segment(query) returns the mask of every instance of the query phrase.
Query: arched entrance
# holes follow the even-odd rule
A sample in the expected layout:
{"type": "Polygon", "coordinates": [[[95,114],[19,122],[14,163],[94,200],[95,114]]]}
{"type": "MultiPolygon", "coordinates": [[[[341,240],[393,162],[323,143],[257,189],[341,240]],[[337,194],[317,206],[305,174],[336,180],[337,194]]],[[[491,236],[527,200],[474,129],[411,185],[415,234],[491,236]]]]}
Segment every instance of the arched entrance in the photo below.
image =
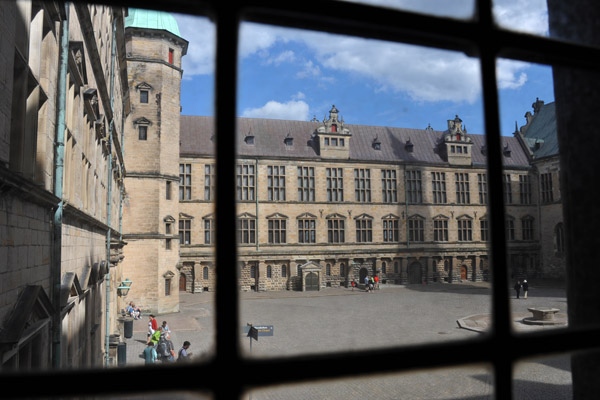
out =
{"type": "Polygon", "coordinates": [[[181,291],[185,292],[186,290],[186,277],[184,273],[182,273],[180,274],[179,283],[179,291],[181,291]]]}
{"type": "Polygon", "coordinates": [[[467,266],[463,264],[463,265],[460,266],[460,274],[461,280],[467,280],[468,270],[467,266]]]}
{"type": "Polygon", "coordinates": [[[305,277],[305,291],[318,291],[319,289],[319,278],[317,273],[313,272],[308,272],[305,277]]]}
{"type": "Polygon", "coordinates": [[[420,263],[416,261],[409,266],[408,271],[408,283],[411,284],[421,284],[422,282],[422,267],[420,263]]]}

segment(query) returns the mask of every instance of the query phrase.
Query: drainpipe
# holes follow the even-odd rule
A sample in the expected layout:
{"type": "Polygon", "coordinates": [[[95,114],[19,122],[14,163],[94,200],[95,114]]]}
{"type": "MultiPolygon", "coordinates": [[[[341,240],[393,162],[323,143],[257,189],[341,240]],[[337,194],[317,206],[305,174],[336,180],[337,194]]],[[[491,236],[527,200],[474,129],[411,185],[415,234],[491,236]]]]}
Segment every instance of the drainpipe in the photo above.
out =
{"type": "Polygon", "coordinates": [[[259,249],[259,203],[258,196],[259,190],[258,181],[259,183],[258,175],[259,177],[258,170],[258,159],[255,159],[255,201],[256,207],[255,205],[256,213],[256,250],[258,253],[259,249]]]}
{"type": "Polygon", "coordinates": [[[411,247],[410,246],[409,232],[408,219],[409,215],[408,214],[408,206],[407,185],[407,173],[406,166],[405,164],[404,171],[404,178],[405,198],[405,222],[406,232],[407,248],[411,247]]]}
{"type": "Polygon", "coordinates": [[[69,42],[69,11],[70,3],[65,3],[65,20],[61,22],[57,93],[57,107],[54,152],[54,195],[60,199],[53,218],[53,241],[51,274],[52,288],[52,302],[54,306],[54,313],[52,319],[52,364],[54,368],[61,368],[61,349],[62,323],[60,303],[61,275],[62,225],[64,204],[63,199],[64,142],[66,126],[65,120],[66,94],[69,42]]]}
{"type": "MultiPolygon", "coordinates": [[[[110,313],[110,249],[111,235],[112,203],[112,176],[113,172],[112,163],[112,138],[114,123],[114,113],[112,113],[112,118],[109,125],[109,129],[108,150],[109,154],[108,163],[108,172],[107,187],[108,191],[107,202],[107,225],[108,227],[106,241],[106,260],[108,268],[106,278],[106,322],[105,351],[105,367],[109,366],[110,313]]],[[[110,75],[110,107],[114,112],[114,69],[116,49],[116,19],[113,18],[112,41],[110,75]]]]}

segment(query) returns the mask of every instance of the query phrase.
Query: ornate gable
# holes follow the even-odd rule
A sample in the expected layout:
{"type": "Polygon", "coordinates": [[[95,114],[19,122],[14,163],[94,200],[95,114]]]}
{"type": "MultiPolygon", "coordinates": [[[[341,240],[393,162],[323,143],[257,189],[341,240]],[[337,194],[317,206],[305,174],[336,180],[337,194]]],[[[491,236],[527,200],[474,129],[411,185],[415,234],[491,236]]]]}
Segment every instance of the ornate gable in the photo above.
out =
{"type": "Polygon", "coordinates": [[[316,139],[318,146],[318,151],[321,157],[325,158],[344,159],[349,159],[350,142],[352,134],[348,129],[344,127],[344,120],[339,118],[339,112],[334,104],[329,112],[329,118],[324,118],[321,126],[318,127],[313,134],[313,139],[316,139]]]}
{"type": "Polygon", "coordinates": [[[463,127],[462,120],[456,115],[455,119],[446,121],[448,122],[448,129],[444,135],[443,138],[441,153],[445,155],[449,164],[454,165],[472,165],[472,140],[467,133],[466,127],[463,127]]]}

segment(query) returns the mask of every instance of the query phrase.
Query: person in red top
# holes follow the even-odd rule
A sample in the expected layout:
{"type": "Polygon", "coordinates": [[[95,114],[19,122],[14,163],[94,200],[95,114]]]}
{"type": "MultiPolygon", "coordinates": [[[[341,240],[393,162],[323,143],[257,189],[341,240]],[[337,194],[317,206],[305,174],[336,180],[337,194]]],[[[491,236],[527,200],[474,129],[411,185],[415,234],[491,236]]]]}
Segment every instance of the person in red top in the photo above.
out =
{"type": "Polygon", "coordinates": [[[147,338],[147,344],[151,342],[151,340],[152,336],[157,329],[158,329],[158,325],[154,315],[150,314],[149,317],[148,329],[147,338]]]}
{"type": "Polygon", "coordinates": [[[379,284],[378,286],[379,279],[377,275],[375,275],[374,278],[375,285],[375,289],[379,289],[379,284]]]}

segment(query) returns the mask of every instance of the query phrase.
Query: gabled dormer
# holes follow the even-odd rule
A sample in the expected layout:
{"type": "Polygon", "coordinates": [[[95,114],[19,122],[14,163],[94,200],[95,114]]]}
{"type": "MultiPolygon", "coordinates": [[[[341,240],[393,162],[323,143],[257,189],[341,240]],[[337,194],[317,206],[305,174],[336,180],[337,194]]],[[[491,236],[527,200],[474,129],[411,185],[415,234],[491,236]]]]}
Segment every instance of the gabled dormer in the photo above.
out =
{"type": "Polygon", "coordinates": [[[472,139],[468,136],[466,128],[462,124],[462,120],[456,115],[455,119],[446,121],[448,122],[448,129],[443,137],[442,150],[445,154],[450,165],[472,165],[472,160],[471,156],[472,148],[472,139]]]}
{"type": "Polygon", "coordinates": [[[352,135],[348,129],[344,127],[344,121],[342,117],[340,120],[339,112],[334,104],[329,112],[329,118],[324,118],[321,126],[317,128],[313,135],[314,138],[318,139],[319,147],[320,156],[324,158],[349,159],[350,140],[352,135]]]}

